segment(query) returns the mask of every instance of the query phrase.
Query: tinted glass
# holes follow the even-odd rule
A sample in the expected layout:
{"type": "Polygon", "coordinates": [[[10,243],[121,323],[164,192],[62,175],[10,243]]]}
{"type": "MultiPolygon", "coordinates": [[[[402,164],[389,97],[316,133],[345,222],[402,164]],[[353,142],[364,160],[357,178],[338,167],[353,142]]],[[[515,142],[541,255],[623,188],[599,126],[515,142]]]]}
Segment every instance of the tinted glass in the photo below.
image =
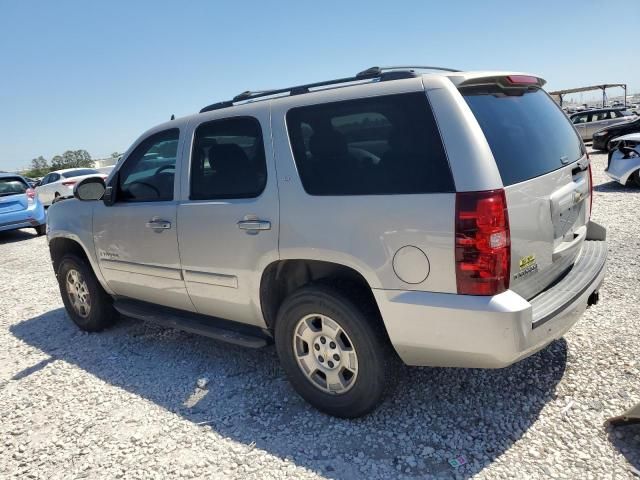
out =
{"type": "Polygon", "coordinates": [[[508,96],[499,93],[475,94],[466,94],[465,98],[479,123],[492,150],[504,184],[510,185],[542,175],[562,167],[564,162],[569,163],[576,161],[583,155],[582,143],[568,120],[552,99],[542,90],[535,90],[516,96],[508,96]]]}
{"type": "Polygon", "coordinates": [[[128,157],[119,172],[117,201],[137,202],[164,201],[173,199],[175,168],[179,135],[179,129],[171,129],[154,135],[143,141],[128,157]]]}
{"type": "Polygon", "coordinates": [[[191,160],[191,191],[190,198],[194,200],[228,198],[245,198],[256,197],[264,190],[267,176],[264,147],[260,124],[255,118],[243,117],[206,122],[196,129],[191,160]]]}
{"type": "Polygon", "coordinates": [[[24,194],[29,187],[21,178],[17,177],[5,177],[0,179],[0,196],[6,196],[18,194],[24,194]]]}
{"type": "Polygon", "coordinates": [[[62,173],[63,178],[68,178],[87,175],[96,174],[100,173],[96,170],[92,169],[78,169],[80,170],[76,170],[62,173]]]}
{"type": "Polygon", "coordinates": [[[296,164],[305,190],[312,195],[365,195],[455,192],[452,176],[434,118],[424,93],[411,93],[354,100],[295,108],[287,112],[287,125],[296,164]]]}

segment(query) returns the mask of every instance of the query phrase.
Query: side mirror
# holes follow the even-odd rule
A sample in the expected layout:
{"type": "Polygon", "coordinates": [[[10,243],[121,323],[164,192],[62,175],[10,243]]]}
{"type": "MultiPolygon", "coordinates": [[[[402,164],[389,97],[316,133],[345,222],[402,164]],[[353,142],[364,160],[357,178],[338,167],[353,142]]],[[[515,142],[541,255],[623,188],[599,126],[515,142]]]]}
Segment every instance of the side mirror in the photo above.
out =
{"type": "Polygon", "coordinates": [[[103,196],[105,192],[105,185],[104,180],[100,177],[89,177],[79,182],[74,188],[74,197],[82,201],[100,200],[103,196]]]}

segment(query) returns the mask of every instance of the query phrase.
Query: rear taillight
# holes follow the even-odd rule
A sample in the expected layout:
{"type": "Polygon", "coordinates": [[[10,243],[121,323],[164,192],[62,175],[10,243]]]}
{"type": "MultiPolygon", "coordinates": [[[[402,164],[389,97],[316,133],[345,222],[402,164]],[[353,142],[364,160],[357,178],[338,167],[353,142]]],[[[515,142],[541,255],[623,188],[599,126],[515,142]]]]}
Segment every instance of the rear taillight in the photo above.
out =
{"type": "Polygon", "coordinates": [[[464,192],[456,194],[456,210],[455,255],[457,290],[459,294],[476,295],[495,295],[508,289],[510,274],[510,235],[506,199],[504,189],[478,192],[464,192]]]}
{"type": "Polygon", "coordinates": [[[29,205],[33,204],[36,194],[35,190],[32,188],[28,188],[25,192],[27,196],[28,205],[29,205]]]}
{"type": "Polygon", "coordinates": [[[592,168],[590,162],[588,167],[589,177],[589,181],[590,197],[590,201],[589,220],[591,217],[593,201],[593,185],[592,168]]]}
{"type": "Polygon", "coordinates": [[[70,187],[71,186],[75,185],[78,182],[75,180],[70,180],[68,181],[64,181],[63,180],[62,185],[70,187]]]}

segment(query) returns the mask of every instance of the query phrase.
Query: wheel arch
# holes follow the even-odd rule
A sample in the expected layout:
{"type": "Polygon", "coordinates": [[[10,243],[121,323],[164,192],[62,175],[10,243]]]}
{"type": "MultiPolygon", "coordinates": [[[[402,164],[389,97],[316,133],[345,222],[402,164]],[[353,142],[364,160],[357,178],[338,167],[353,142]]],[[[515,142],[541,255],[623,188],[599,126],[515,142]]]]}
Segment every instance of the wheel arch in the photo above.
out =
{"type": "Polygon", "coordinates": [[[56,275],[61,261],[65,254],[71,253],[84,260],[94,273],[100,284],[106,292],[111,293],[103,278],[99,269],[95,263],[93,258],[89,253],[79,238],[74,235],[59,235],[49,239],[49,250],[53,268],[56,275]]]}
{"type": "Polygon", "coordinates": [[[275,325],[278,311],[286,297],[303,286],[313,284],[323,284],[336,288],[351,298],[367,302],[376,315],[372,321],[377,322],[383,328],[386,336],[386,328],[370,285],[362,274],[353,268],[342,264],[327,261],[304,259],[275,260],[264,269],[261,279],[259,293],[263,317],[268,328],[272,330],[275,325]]]}

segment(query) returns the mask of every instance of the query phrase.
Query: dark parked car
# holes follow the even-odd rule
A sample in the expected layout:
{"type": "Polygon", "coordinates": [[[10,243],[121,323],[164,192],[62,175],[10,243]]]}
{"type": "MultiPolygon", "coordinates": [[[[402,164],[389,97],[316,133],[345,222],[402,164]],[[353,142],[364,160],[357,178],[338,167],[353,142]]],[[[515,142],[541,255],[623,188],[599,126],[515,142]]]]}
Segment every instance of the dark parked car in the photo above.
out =
{"type": "Polygon", "coordinates": [[[618,124],[606,127],[593,134],[593,149],[598,150],[609,150],[609,143],[611,139],[620,136],[640,132],[640,117],[636,117],[636,118],[628,122],[618,124]]]}
{"type": "Polygon", "coordinates": [[[583,140],[586,141],[591,140],[594,133],[603,128],[634,119],[634,114],[626,110],[618,108],[603,108],[599,109],[591,109],[570,115],[570,119],[583,140]]]}

